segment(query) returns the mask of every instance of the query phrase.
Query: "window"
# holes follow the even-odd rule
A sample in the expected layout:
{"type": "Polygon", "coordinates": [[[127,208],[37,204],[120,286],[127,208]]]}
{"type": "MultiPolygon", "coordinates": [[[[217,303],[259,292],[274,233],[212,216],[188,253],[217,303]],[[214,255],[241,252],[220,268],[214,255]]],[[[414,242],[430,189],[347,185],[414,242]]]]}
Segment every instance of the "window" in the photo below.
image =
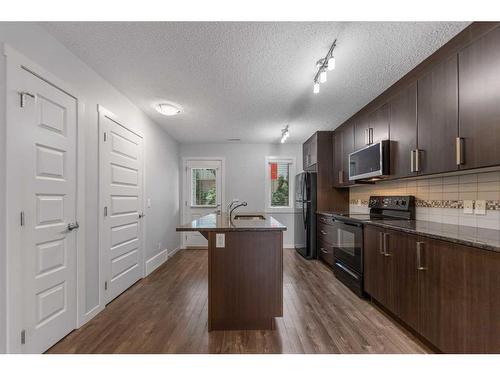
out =
{"type": "Polygon", "coordinates": [[[191,206],[197,206],[216,207],[216,169],[210,168],[192,168],[191,170],[192,190],[191,206]]]}
{"type": "Polygon", "coordinates": [[[274,211],[278,210],[289,211],[293,206],[292,198],[293,196],[293,185],[295,174],[295,160],[292,158],[286,158],[266,157],[266,209],[274,211]]]}

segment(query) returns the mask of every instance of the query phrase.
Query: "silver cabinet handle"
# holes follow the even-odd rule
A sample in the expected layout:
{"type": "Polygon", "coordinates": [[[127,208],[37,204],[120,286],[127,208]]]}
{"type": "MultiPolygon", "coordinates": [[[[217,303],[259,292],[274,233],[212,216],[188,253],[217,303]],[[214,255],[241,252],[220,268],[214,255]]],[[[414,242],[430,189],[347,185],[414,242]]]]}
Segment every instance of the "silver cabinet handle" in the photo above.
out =
{"type": "Polygon", "coordinates": [[[322,235],[326,235],[328,233],[326,231],[322,230],[320,230],[320,232],[322,235]]]}
{"type": "Polygon", "coordinates": [[[72,231],[79,228],[79,226],[78,222],[74,222],[76,223],[70,223],[67,225],[67,229],[68,231],[72,231]]]}
{"type": "Polygon", "coordinates": [[[365,145],[369,145],[369,141],[368,128],[366,128],[364,132],[364,141],[365,145]]]}
{"type": "Polygon", "coordinates": [[[369,144],[373,144],[374,143],[373,134],[373,128],[368,128],[368,140],[369,144]]]}
{"type": "Polygon", "coordinates": [[[420,242],[416,242],[417,249],[417,269],[418,271],[422,271],[426,269],[423,265],[422,267],[422,258],[421,260],[422,254],[422,250],[424,243],[419,241],[420,242]]]}
{"type": "Polygon", "coordinates": [[[342,185],[343,181],[343,170],[340,170],[338,173],[339,184],[340,182],[342,185]]]}
{"type": "Polygon", "coordinates": [[[414,168],[415,163],[415,159],[414,154],[415,156],[415,150],[411,150],[410,159],[410,170],[411,172],[415,172],[415,166],[414,168]]]}
{"type": "Polygon", "coordinates": [[[320,249],[323,253],[327,254],[328,252],[322,247],[320,247],[320,249]]]}
{"type": "Polygon", "coordinates": [[[389,233],[384,233],[383,239],[384,241],[384,255],[387,257],[392,255],[388,252],[387,248],[387,245],[388,241],[389,233]]]}
{"type": "Polygon", "coordinates": [[[458,165],[460,165],[464,164],[464,158],[464,138],[460,137],[457,137],[456,140],[456,164],[458,165]]]}
{"type": "Polygon", "coordinates": [[[381,232],[379,234],[379,252],[381,255],[385,255],[384,246],[384,234],[385,233],[381,232]]]}
{"type": "Polygon", "coordinates": [[[420,170],[420,158],[421,150],[417,149],[415,151],[415,168],[414,172],[419,172],[420,170]]]}

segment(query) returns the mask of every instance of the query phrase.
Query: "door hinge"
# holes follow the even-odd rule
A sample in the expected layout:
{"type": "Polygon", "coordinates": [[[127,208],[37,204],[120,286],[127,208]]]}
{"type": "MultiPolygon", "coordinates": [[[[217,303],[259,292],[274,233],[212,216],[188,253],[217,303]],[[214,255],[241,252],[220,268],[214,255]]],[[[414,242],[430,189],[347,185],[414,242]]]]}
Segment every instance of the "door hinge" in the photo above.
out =
{"type": "Polygon", "coordinates": [[[24,226],[25,224],[25,215],[24,211],[21,211],[20,214],[20,226],[24,226]]]}
{"type": "Polygon", "coordinates": [[[108,283],[106,280],[104,284],[104,289],[107,290],[108,288],[108,283]]]}
{"type": "Polygon", "coordinates": [[[107,140],[107,134],[105,131],[104,134],[103,139],[105,143],[107,140]]]}
{"type": "Polygon", "coordinates": [[[23,346],[26,342],[26,332],[23,328],[23,330],[21,330],[21,343],[23,346]]]}
{"type": "Polygon", "coordinates": [[[107,216],[108,214],[108,209],[106,205],[104,208],[104,216],[107,216]]]}

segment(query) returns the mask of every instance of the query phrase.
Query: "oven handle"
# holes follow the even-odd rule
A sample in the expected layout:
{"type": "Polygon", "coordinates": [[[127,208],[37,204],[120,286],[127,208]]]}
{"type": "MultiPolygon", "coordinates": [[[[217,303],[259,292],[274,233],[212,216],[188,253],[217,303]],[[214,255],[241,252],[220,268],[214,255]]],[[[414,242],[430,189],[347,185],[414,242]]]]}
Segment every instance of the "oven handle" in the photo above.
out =
{"type": "Polygon", "coordinates": [[[341,221],[342,223],[342,224],[350,226],[358,227],[362,227],[362,224],[358,223],[353,223],[341,221]]]}
{"type": "Polygon", "coordinates": [[[355,274],[355,273],[351,271],[346,267],[341,264],[342,263],[336,262],[335,261],[335,265],[340,268],[351,276],[355,278],[355,279],[359,279],[359,276],[355,274]]]}

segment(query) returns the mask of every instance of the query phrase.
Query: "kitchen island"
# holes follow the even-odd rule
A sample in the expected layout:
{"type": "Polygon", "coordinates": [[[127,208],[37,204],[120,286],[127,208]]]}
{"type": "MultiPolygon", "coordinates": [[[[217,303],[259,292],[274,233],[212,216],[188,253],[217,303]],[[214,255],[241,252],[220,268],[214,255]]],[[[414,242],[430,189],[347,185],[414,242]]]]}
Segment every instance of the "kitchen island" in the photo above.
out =
{"type": "Polygon", "coordinates": [[[189,223],[178,227],[176,231],[199,231],[208,241],[208,330],[230,330],[275,329],[275,318],[283,315],[283,232],[288,228],[268,214],[254,214],[236,215],[231,221],[229,215],[213,213],[202,217],[189,223]]]}

